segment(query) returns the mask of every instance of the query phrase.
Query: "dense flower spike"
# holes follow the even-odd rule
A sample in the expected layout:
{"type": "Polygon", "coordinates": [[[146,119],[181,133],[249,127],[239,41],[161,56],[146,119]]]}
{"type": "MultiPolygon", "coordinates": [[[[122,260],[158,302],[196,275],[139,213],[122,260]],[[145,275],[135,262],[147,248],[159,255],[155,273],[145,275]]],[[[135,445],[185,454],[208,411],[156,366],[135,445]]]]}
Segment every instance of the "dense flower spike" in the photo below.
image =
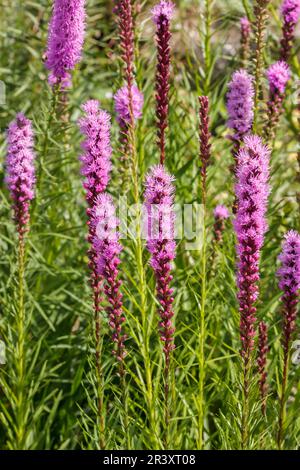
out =
{"type": "Polygon", "coordinates": [[[120,0],[116,2],[115,12],[117,15],[117,19],[119,30],[120,41],[121,55],[125,67],[124,78],[127,84],[128,91],[132,88],[134,79],[134,32],[132,10],[131,0],[120,0]]]}
{"type": "MultiPolygon", "coordinates": [[[[117,119],[119,123],[122,128],[126,128],[130,124],[131,120],[130,99],[130,94],[127,86],[120,88],[114,96],[115,108],[117,119]]],[[[142,117],[142,111],[144,100],[143,95],[134,84],[131,89],[132,109],[133,117],[134,121],[142,117]]]]}
{"type": "Polygon", "coordinates": [[[280,280],[279,285],[280,288],[283,292],[282,300],[283,304],[283,316],[284,320],[283,329],[283,342],[285,354],[288,354],[291,338],[296,326],[295,323],[297,311],[297,303],[299,299],[300,277],[300,236],[298,232],[294,231],[289,231],[286,235],[282,247],[282,252],[279,257],[281,264],[278,274],[280,280]]]}
{"type": "Polygon", "coordinates": [[[285,423],[286,389],[287,389],[288,371],[289,358],[291,341],[296,327],[297,306],[299,301],[300,277],[300,234],[292,230],[285,235],[285,239],[282,245],[282,251],[279,257],[281,266],[277,273],[279,280],[279,286],[283,293],[281,299],[283,306],[282,312],[283,314],[283,325],[282,340],[284,356],[283,361],[282,387],[281,388],[279,422],[279,427],[277,441],[279,449],[281,449],[283,438],[285,423]]]}
{"type": "Polygon", "coordinates": [[[116,356],[118,360],[122,363],[126,354],[124,342],[126,337],[122,330],[122,326],[125,320],[123,313],[122,300],[122,294],[120,291],[121,282],[119,278],[118,266],[120,262],[119,256],[122,249],[119,238],[118,226],[119,222],[115,214],[115,208],[111,197],[108,194],[104,193],[97,196],[93,212],[93,225],[95,235],[93,241],[93,248],[95,253],[96,267],[98,274],[105,279],[104,290],[107,299],[110,305],[108,309],[109,319],[109,324],[112,330],[112,341],[116,344],[116,348],[113,352],[116,356]]]}
{"type": "Polygon", "coordinates": [[[234,135],[230,137],[233,140],[234,144],[233,154],[235,158],[243,138],[250,130],[252,126],[254,113],[253,114],[254,98],[253,78],[244,70],[242,69],[234,73],[231,81],[228,86],[229,90],[227,94],[227,109],[229,118],[228,121],[228,126],[234,131],[234,135]]]}
{"type": "Polygon", "coordinates": [[[269,89],[268,112],[267,110],[268,117],[264,131],[266,140],[274,138],[275,134],[276,124],[277,126],[282,110],[282,104],[284,99],[285,91],[287,83],[290,78],[290,70],[286,62],[282,61],[278,61],[270,66],[267,71],[266,74],[269,84],[269,89]]]}
{"type": "Polygon", "coordinates": [[[206,197],[206,188],[207,168],[209,164],[210,158],[210,148],[211,150],[210,138],[211,136],[209,130],[209,100],[207,96],[199,96],[199,103],[200,104],[199,111],[199,134],[200,150],[201,172],[202,192],[203,202],[205,205],[206,197]]]}
{"type": "Polygon", "coordinates": [[[170,41],[171,37],[170,28],[170,23],[175,6],[171,1],[161,0],[152,10],[152,18],[156,26],[157,54],[156,87],[156,110],[158,130],[158,143],[160,151],[160,163],[163,164],[165,159],[165,132],[168,125],[169,92],[170,64],[170,41]]]}
{"type": "Polygon", "coordinates": [[[169,287],[172,280],[171,269],[171,262],[175,257],[176,244],[174,240],[174,214],[173,210],[174,194],[173,177],[167,173],[163,166],[159,165],[152,168],[146,178],[145,203],[148,218],[147,231],[147,247],[151,255],[151,264],[156,276],[157,294],[160,305],[159,314],[161,318],[160,329],[161,327],[161,339],[164,344],[164,350],[167,366],[169,365],[170,357],[170,353],[174,348],[174,328],[172,324],[173,313],[173,289],[169,287]]]}
{"type": "Polygon", "coordinates": [[[271,92],[274,93],[279,92],[277,93],[283,94],[285,91],[286,85],[290,77],[290,70],[286,62],[282,61],[278,61],[270,66],[267,71],[267,76],[271,92]]]}
{"type": "Polygon", "coordinates": [[[215,218],[214,227],[214,238],[216,242],[220,243],[222,240],[222,235],[225,229],[225,220],[229,218],[230,216],[229,210],[228,210],[226,206],[222,205],[217,205],[214,210],[214,220],[215,218]]]}
{"type": "Polygon", "coordinates": [[[242,17],[240,21],[241,39],[241,59],[244,66],[245,66],[247,60],[249,55],[250,44],[251,24],[247,17],[242,17]]]}
{"type": "Polygon", "coordinates": [[[281,13],[283,21],[282,32],[281,47],[280,56],[281,60],[288,61],[290,57],[290,54],[294,38],[296,25],[299,19],[300,15],[300,0],[284,0],[281,7],[281,13]]]}
{"type": "Polygon", "coordinates": [[[255,327],[254,329],[256,309],[255,304],[258,297],[259,266],[260,254],[267,225],[265,216],[269,191],[268,181],[269,177],[269,160],[270,152],[267,146],[263,145],[261,139],[256,136],[247,136],[244,140],[244,147],[239,151],[238,160],[236,191],[236,195],[238,203],[238,208],[234,225],[237,238],[238,270],[237,282],[238,286],[238,297],[241,317],[240,328],[242,346],[241,353],[246,363],[248,363],[254,344],[255,327]]]}
{"type": "Polygon", "coordinates": [[[110,160],[112,151],[110,140],[110,115],[105,111],[101,109],[98,101],[94,100],[89,100],[82,107],[86,115],[79,120],[80,129],[85,137],[82,147],[84,154],[79,158],[82,164],[81,173],[85,178],[84,183],[84,187],[86,191],[86,197],[89,208],[93,207],[97,195],[105,190],[108,183],[111,166],[110,160]]]}
{"type": "Polygon", "coordinates": [[[51,72],[49,77],[49,81],[51,85],[59,84],[63,87],[69,86],[71,82],[71,78],[70,71],[73,70],[80,59],[84,40],[85,18],[85,0],[55,0],[52,16],[49,26],[49,31],[45,65],[51,72]]]}
{"type": "Polygon", "coordinates": [[[22,113],[18,113],[14,121],[9,126],[7,133],[7,146],[6,175],[5,180],[11,195],[13,201],[14,217],[19,234],[22,235],[28,230],[29,212],[29,206],[30,202],[34,197],[35,171],[34,164],[35,155],[33,149],[33,133],[31,121],[25,117],[22,113]]]}
{"type": "Polygon", "coordinates": [[[258,345],[258,349],[257,362],[259,377],[259,387],[261,400],[261,404],[262,414],[265,415],[266,413],[267,377],[267,371],[266,367],[267,363],[268,343],[267,326],[265,322],[261,321],[259,324],[258,345]]]}

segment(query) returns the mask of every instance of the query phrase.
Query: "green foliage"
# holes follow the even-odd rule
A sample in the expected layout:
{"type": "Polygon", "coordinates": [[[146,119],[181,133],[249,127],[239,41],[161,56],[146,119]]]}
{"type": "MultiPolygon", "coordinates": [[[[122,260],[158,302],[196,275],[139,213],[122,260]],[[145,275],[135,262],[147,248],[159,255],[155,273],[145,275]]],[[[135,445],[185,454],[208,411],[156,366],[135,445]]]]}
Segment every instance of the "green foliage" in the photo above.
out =
{"type": "MultiPolygon", "coordinates": [[[[26,374],[23,385],[25,397],[22,411],[26,426],[22,449],[99,449],[99,433],[94,352],[92,299],[88,282],[85,202],[79,169],[80,135],[77,124],[82,103],[89,98],[99,99],[103,107],[113,113],[112,93],[119,87],[121,79],[112,1],[92,0],[87,1],[87,34],[82,61],[73,76],[73,86],[67,95],[67,106],[51,95],[43,62],[51,4],[50,0],[31,1],[3,0],[1,11],[1,57],[0,78],[6,86],[6,104],[1,106],[0,175],[1,218],[0,245],[0,337],[6,345],[7,363],[0,366],[0,448],[15,449],[17,398],[15,394],[18,366],[16,362],[18,286],[17,237],[11,215],[9,195],[4,184],[5,128],[19,110],[33,120],[36,136],[37,170],[37,196],[31,209],[31,226],[27,244],[25,287],[25,354],[26,374]]],[[[216,204],[223,203],[231,207],[233,200],[233,187],[231,145],[227,138],[225,97],[227,84],[233,71],[239,67],[239,18],[252,8],[249,1],[230,2],[221,0],[179,1],[173,25],[172,54],[172,79],[166,165],[176,177],[176,202],[183,204],[200,201],[199,178],[197,95],[207,93],[210,99],[210,123],[212,135],[212,161],[208,171],[205,309],[205,376],[203,396],[203,449],[240,449],[241,371],[239,353],[239,320],[235,281],[235,241],[231,220],[227,222],[222,245],[213,244],[213,210],[216,204]]],[[[162,437],[164,429],[163,358],[156,311],[155,286],[146,251],[130,236],[124,243],[121,268],[127,333],[126,382],[124,390],[113,355],[107,316],[103,321],[103,349],[105,434],[106,447],[110,449],[158,449],[163,447],[162,437]],[[142,270],[146,281],[140,282],[142,270]]],[[[262,255],[260,295],[258,317],[268,322],[270,347],[268,366],[269,391],[266,418],[261,416],[255,374],[250,398],[249,449],[276,449],[278,402],[281,380],[280,313],[279,292],[275,275],[282,236],[290,228],[299,228],[299,208],[296,201],[297,148],[298,124],[296,120],[299,40],[296,42],[291,62],[292,76],[272,155],[271,170],[271,192],[268,216],[269,227],[262,255]]],[[[203,267],[199,251],[186,251],[186,240],[179,240],[174,272],[176,343],[172,366],[170,449],[195,449],[198,441],[199,385],[199,320],[202,296],[203,267]]],[[[137,30],[136,75],[145,96],[144,115],[137,128],[138,189],[142,196],[144,173],[159,159],[155,143],[154,102],[155,45],[149,11],[153,2],[144,1],[136,18],[137,30]]],[[[299,404],[300,398],[299,367],[291,365],[285,449],[299,448],[300,432],[299,404]]],[[[277,60],[280,31],[277,2],[272,2],[266,34],[265,65],[277,60]]],[[[120,186],[118,126],[113,116],[113,169],[109,192],[118,199],[120,186]]],[[[262,76],[262,85],[266,96],[266,81],[262,76]]],[[[263,108],[259,122],[263,123],[263,108]]]]}

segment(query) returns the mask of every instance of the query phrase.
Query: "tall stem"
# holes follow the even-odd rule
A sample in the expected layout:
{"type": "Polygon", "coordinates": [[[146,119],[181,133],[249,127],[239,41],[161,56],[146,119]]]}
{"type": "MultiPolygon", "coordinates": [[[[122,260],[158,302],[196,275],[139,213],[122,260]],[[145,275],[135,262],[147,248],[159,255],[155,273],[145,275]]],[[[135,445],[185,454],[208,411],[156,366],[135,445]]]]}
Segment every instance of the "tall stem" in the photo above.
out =
{"type": "Polygon", "coordinates": [[[205,96],[209,93],[210,83],[210,78],[211,56],[211,46],[210,42],[211,36],[210,27],[211,29],[211,0],[205,0],[205,13],[204,11],[205,18],[205,22],[204,27],[205,25],[204,40],[204,70],[205,76],[203,90],[205,96]]]}
{"type": "Polygon", "coordinates": [[[25,320],[24,291],[25,256],[25,246],[24,235],[21,231],[19,234],[18,251],[18,303],[17,322],[16,326],[17,332],[17,345],[16,349],[17,361],[16,360],[17,374],[16,401],[16,449],[20,450],[24,449],[26,428],[25,403],[25,377],[26,373],[25,368],[26,363],[25,359],[25,335],[26,331],[25,320]]]}
{"type": "Polygon", "coordinates": [[[206,210],[204,203],[203,208],[203,237],[201,251],[201,269],[202,273],[201,286],[201,301],[200,308],[199,331],[199,371],[198,394],[198,430],[197,449],[200,450],[203,448],[203,440],[204,418],[204,393],[205,371],[205,353],[204,351],[206,336],[205,305],[206,305],[206,233],[205,220],[206,218],[205,214],[206,210]]]}
{"type": "Polygon", "coordinates": [[[284,353],[283,375],[282,380],[282,386],[280,399],[279,422],[279,426],[277,440],[277,445],[279,450],[281,450],[283,445],[284,435],[285,422],[286,414],[286,393],[287,383],[289,359],[289,354],[287,349],[284,353]]]}
{"type": "Polygon", "coordinates": [[[251,368],[251,364],[250,351],[247,351],[245,356],[243,359],[244,362],[243,367],[243,376],[244,374],[243,383],[243,396],[242,409],[241,432],[241,444],[242,450],[246,450],[248,446],[249,436],[249,430],[248,426],[249,418],[249,396],[250,386],[251,368]]]}
{"type": "Polygon", "coordinates": [[[101,450],[104,450],[106,446],[105,439],[105,428],[104,405],[104,382],[103,378],[102,357],[102,318],[100,309],[100,305],[101,301],[99,283],[94,288],[94,309],[95,315],[94,319],[95,327],[95,355],[97,383],[97,399],[98,403],[97,410],[98,408],[99,429],[99,446],[101,450]]]}

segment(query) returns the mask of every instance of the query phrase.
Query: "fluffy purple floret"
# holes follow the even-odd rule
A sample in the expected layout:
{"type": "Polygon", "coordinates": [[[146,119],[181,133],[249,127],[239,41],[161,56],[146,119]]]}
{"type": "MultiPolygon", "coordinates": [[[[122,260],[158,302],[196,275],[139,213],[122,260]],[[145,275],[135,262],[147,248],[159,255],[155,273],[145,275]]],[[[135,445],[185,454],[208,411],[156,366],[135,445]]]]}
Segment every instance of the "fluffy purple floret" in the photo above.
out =
{"type": "Polygon", "coordinates": [[[214,210],[214,217],[217,219],[226,219],[230,217],[230,215],[229,211],[227,207],[223,205],[217,205],[214,210]]]}
{"type": "MultiPolygon", "coordinates": [[[[129,124],[131,119],[130,114],[129,95],[129,91],[127,86],[123,86],[114,96],[115,108],[116,113],[119,124],[129,124]]],[[[134,85],[132,88],[132,109],[134,120],[136,120],[142,117],[142,111],[144,100],[142,92],[134,85]]]]}
{"type": "Polygon", "coordinates": [[[277,91],[282,94],[285,91],[286,85],[291,75],[289,67],[287,63],[283,61],[278,61],[269,67],[266,73],[270,88],[271,92],[273,93],[277,91]]]}
{"type": "Polygon", "coordinates": [[[252,124],[254,113],[253,114],[254,95],[253,78],[244,70],[242,69],[234,73],[231,81],[228,86],[229,90],[227,94],[227,109],[229,117],[228,122],[228,126],[233,129],[239,134],[243,135],[250,131],[252,124]]]}
{"type": "Polygon", "coordinates": [[[29,203],[34,197],[35,173],[34,162],[35,156],[33,148],[33,133],[31,121],[25,117],[22,113],[18,113],[14,121],[9,126],[7,133],[7,147],[6,170],[5,180],[11,195],[13,201],[14,215],[18,228],[19,232],[25,231],[29,217],[29,203]]]}
{"type": "Polygon", "coordinates": [[[108,183],[111,166],[110,160],[112,151],[110,140],[110,131],[111,123],[110,115],[105,111],[101,109],[98,101],[94,100],[89,100],[82,107],[86,115],[79,120],[80,129],[85,137],[82,147],[84,153],[79,157],[82,164],[81,173],[85,177],[84,186],[89,207],[92,207],[96,196],[104,191],[108,183]]]}
{"type": "Polygon", "coordinates": [[[174,12],[175,6],[173,2],[164,0],[161,0],[158,4],[154,6],[155,7],[151,10],[153,22],[157,25],[159,22],[164,21],[170,21],[172,18],[174,12]]]}
{"type": "Polygon", "coordinates": [[[73,70],[80,59],[84,40],[85,18],[85,0],[55,0],[52,16],[49,26],[49,31],[45,65],[50,72],[49,83],[52,85],[60,83],[62,87],[70,86],[70,74],[69,72],[73,70]]]}
{"type": "Polygon", "coordinates": [[[297,22],[300,16],[300,0],[284,0],[281,6],[281,13],[283,18],[285,22],[290,23],[295,25],[297,22]]]}
{"type": "Polygon", "coordinates": [[[291,294],[295,294],[300,288],[300,236],[298,232],[291,230],[285,235],[285,239],[282,246],[282,252],[279,257],[280,263],[281,261],[281,266],[277,273],[280,279],[279,286],[282,291],[285,292],[289,291],[291,294]]]}

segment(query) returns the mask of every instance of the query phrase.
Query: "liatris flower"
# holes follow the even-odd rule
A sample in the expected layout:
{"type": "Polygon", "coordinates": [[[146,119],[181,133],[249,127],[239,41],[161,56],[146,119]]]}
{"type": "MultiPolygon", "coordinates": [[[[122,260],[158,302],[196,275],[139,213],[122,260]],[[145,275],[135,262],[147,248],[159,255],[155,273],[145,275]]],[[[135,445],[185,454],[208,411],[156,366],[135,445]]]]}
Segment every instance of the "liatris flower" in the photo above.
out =
{"type": "Polygon", "coordinates": [[[97,196],[93,212],[93,225],[95,235],[93,241],[93,246],[95,254],[96,268],[99,276],[105,279],[104,291],[110,306],[108,310],[109,316],[109,324],[113,332],[112,337],[113,342],[116,344],[116,348],[113,352],[121,364],[121,372],[124,373],[122,364],[126,354],[124,342],[126,337],[122,330],[122,326],[125,320],[123,313],[122,302],[122,294],[120,291],[121,281],[118,279],[119,275],[118,266],[120,262],[119,256],[122,249],[119,239],[118,226],[119,222],[115,214],[115,208],[112,199],[108,194],[104,193],[97,196]]]}
{"type": "Polygon", "coordinates": [[[156,26],[157,54],[156,87],[156,112],[158,124],[158,143],[160,151],[160,163],[163,164],[165,159],[165,131],[168,125],[169,89],[170,67],[170,41],[171,37],[170,28],[170,23],[175,6],[171,1],[161,0],[152,10],[152,18],[156,26]]]}
{"type": "Polygon", "coordinates": [[[255,303],[258,297],[259,264],[260,254],[267,225],[265,216],[269,191],[268,181],[269,177],[269,160],[270,152],[267,146],[263,145],[261,139],[256,136],[247,136],[244,140],[244,147],[239,151],[238,160],[236,191],[238,206],[234,227],[237,237],[238,273],[237,282],[239,291],[238,296],[241,318],[240,327],[242,347],[241,353],[246,364],[249,362],[251,352],[253,348],[255,331],[254,326],[256,320],[255,316],[256,310],[255,303]]]}
{"type": "Polygon", "coordinates": [[[267,372],[266,367],[267,361],[268,345],[267,326],[265,322],[261,321],[259,324],[258,347],[257,363],[258,367],[259,379],[259,387],[261,399],[261,404],[262,414],[265,415],[266,413],[266,406],[267,384],[267,372]]]}
{"type": "Polygon", "coordinates": [[[80,60],[84,39],[85,17],[85,0],[55,0],[52,17],[49,26],[49,32],[45,66],[51,71],[49,78],[50,85],[60,84],[63,88],[69,86],[71,82],[70,72],[80,60]]]}
{"type": "Polygon", "coordinates": [[[268,117],[264,131],[265,137],[267,139],[274,138],[275,134],[276,124],[277,126],[282,110],[282,105],[284,97],[286,85],[290,77],[290,70],[286,62],[282,61],[278,61],[269,67],[266,74],[269,84],[268,116],[268,117]]]}
{"type": "Polygon", "coordinates": [[[151,264],[156,276],[157,292],[160,305],[159,314],[161,318],[160,328],[161,330],[161,339],[164,344],[164,350],[166,361],[166,366],[169,367],[170,353],[174,348],[174,328],[172,324],[172,319],[174,314],[172,306],[173,302],[173,289],[169,287],[172,280],[171,269],[171,262],[175,257],[175,253],[176,245],[174,239],[174,214],[173,210],[174,194],[173,177],[166,172],[163,166],[154,166],[146,177],[145,204],[148,216],[147,248],[151,254],[151,264]]]}
{"type": "Polygon", "coordinates": [[[299,299],[300,277],[300,234],[292,230],[286,234],[282,248],[282,252],[279,257],[282,265],[278,272],[279,280],[280,278],[279,286],[283,293],[282,299],[283,305],[284,324],[283,329],[283,339],[284,351],[286,355],[288,354],[291,338],[296,326],[295,323],[297,311],[297,303],[299,299]]]}
{"type": "Polygon", "coordinates": [[[222,240],[222,235],[225,229],[225,220],[229,218],[230,214],[226,206],[222,205],[217,205],[214,210],[214,216],[215,220],[214,227],[214,238],[216,242],[220,243],[222,240]]]}
{"type": "Polygon", "coordinates": [[[203,201],[205,205],[206,199],[206,188],[207,166],[209,165],[211,144],[210,143],[209,120],[209,102],[208,97],[204,96],[200,96],[199,99],[200,106],[199,111],[199,121],[200,119],[199,128],[200,156],[201,166],[202,191],[203,201]]]}
{"type": "Polygon", "coordinates": [[[227,109],[229,117],[228,122],[228,126],[234,131],[234,135],[230,137],[233,140],[234,144],[233,154],[235,158],[243,138],[251,129],[253,120],[254,90],[252,77],[244,70],[242,69],[234,73],[231,81],[228,86],[229,90],[227,94],[227,109]]]}
{"type": "Polygon", "coordinates": [[[13,201],[14,219],[17,225],[17,230],[21,237],[25,234],[28,229],[29,215],[29,207],[30,201],[34,198],[35,172],[34,163],[35,155],[33,149],[33,133],[31,121],[25,117],[22,113],[18,113],[14,121],[9,126],[7,133],[7,146],[6,175],[5,180],[11,195],[13,201]]]}
{"type": "Polygon", "coordinates": [[[110,161],[112,150],[110,142],[110,115],[105,111],[101,109],[98,101],[94,100],[89,100],[82,107],[86,115],[79,120],[80,131],[85,135],[85,140],[82,144],[84,154],[79,158],[82,164],[81,173],[85,177],[84,186],[86,193],[86,197],[89,208],[93,208],[96,196],[104,191],[107,187],[111,165],[110,161]]]}
{"type": "MultiPolygon", "coordinates": [[[[114,96],[115,105],[115,109],[117,116],[118,123],[120,124],[121,128],[125,129],[129,125],[131,121],[130,110],[130,100],[128,88],[125,86],[120,89],[117,92],[114,96]]],[[[135,85],[131,88],[132,102],[132,110],[134,121],[142,117],[142,111],[144,100],[143,95],[135,85]]]]}
{"type": "Polygon", "coordinates": [[[270,66],[267,71],[267,77],[269,82],[270,90],[272,94],[276,93],[283,94],[285,91],[286,85],[290,77],[290,71],[289,67],[286,62],[282,61],[278,61],[270,66]]]}
{"type": "Polygon", "coordinates": [[[131,0],[120,0],[116,2],[115,13],[117,14],[120,39],[120,46],[122,54],[121,57],[124,63],[125,67],[125,74],[124,78],[127,84],[128,90],[132,89],[134,77],[133,73],[134,65],[134,32],[131,0]]]}
{"type": "Polygon", "coordinates": [[[282,245],[282,251],[279,257],[281,266],[277,273],[279,277],[279,286],[283,293],[281,299],[283,306],[283,328],[282,339],[284,356],[283,359],[283,367],[282,388],[280,401],[279,428],[277,442],[280,449],[282,445],[284,427],[284,423],[286,400],[286,394],[288,371],[290,348],[292,337],[296,327],[297,305],[299,301],[300,277],[300,234],[292,230],[285,235],[285,239],[282,245]]]}
{"type": "Polygon", "coordinates": [[[281,7],[281,13],[283,21],[282,32],[281,47],[280,56],[281,60],[288,62],[294,38],[296,25],[299,19],[300,15],[300,0],[284,0],[281,7]]]}
{"type": "Polygon", "coordinates": [[[257,136],[246,136],[244,140],[244,147],[240,150],[238,155],[237,180],[235,188],[237,201],[237,211],[234,226],[237,238],[238,271],[237,278],[240,319],[241,354],[243,362],[243,401],[241,431],[242,450],[248,447],[249,396],[252,361],[252,352],[254,347],[256,303],[259,293],[258,283],[259,279],[259,269],[260,253],[263,243],[267,225],[265,216],[269,191],[268,181],[269,177],[269,162],[270,152],[267,146],[263,145],[261,139],[257,136]]]}
{"type": "Polygon", "coordinates": [[[95,313],[100,312],[100,279],[97,273],[94,260],[95,255],[92,246],[94,234],[94,228],[91,222],[94,208],[97,196],[105,191],[108,183],[111,166],[110,158],[112,151],[110,140],[110,115],[105,111],[101,110],[98,101],[94,100],[89,100],[82,106],[86,115],[79,120],[80,129],[85,137],[82,147],[84,153],[80,157],[81,165],[81,173],[85,178],[83,185],[86,192],[88,224],[89,230],[88,240],[91,246],[88,252],[90,262],[89,265],[91,272],[91,285],[94,292],[94,307],[95,313]]]}
{"type": "Polygon", "coordinates": [[[242,17],[240,20],[241,40],[241,59],[243,64],[245,65],[249,55],[250,41],[251,28],[251,24],[247,17],[242,17]]]}

